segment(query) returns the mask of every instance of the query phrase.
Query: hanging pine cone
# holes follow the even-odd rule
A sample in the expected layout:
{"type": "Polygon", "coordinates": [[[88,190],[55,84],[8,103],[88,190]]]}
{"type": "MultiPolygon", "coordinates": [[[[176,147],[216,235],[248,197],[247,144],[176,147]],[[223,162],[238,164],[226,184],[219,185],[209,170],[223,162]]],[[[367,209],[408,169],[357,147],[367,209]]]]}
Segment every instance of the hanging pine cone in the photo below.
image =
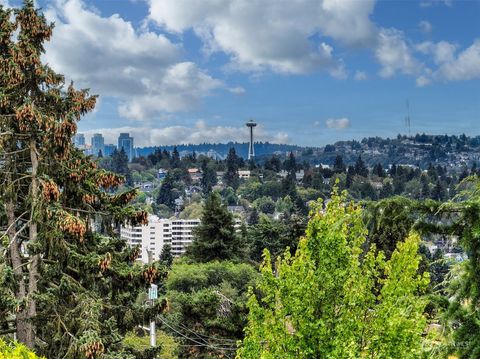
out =
{"type": "Polygon", "coordinates": [[[103,272],[107,270],[110,266],[112,261],[112,255],[108,252],[107,252],[104,258],[99,261],[99,265],[101,272],[103,272]]]}
{"type": "Polygon", "coordinates": [[[146,271],[144,271],[143,275],[147,283],[153,283],[153,282],[157,276],[158,272],[156,268],[152,267],[148,267],[146,271]]]}
{"type": "Polygon", "coordinates": [[[46,202],[50,202],[57,201],[60,195],[60,192],[57,185],[52,181],[47,181],[43,182],[43,197],[46,202]]]}

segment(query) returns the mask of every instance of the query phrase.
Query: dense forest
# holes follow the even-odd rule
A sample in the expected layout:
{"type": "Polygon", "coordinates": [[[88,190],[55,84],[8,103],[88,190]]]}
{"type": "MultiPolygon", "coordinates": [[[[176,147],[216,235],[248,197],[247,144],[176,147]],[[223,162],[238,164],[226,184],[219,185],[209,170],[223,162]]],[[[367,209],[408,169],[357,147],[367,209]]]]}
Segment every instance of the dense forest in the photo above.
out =
{"type": "MultiPolygon", "coordinates": [[[[348,157],[336,146],[326,151],[333,154],[332,162],[317,164],[306,159],[315,151],[268,156],[246,162],[231,146],[224,161],[193,153],[181,157],[178,148],[157,150],[130,163],[123,149],[109,157],[93,159],[74,147],[72,141],[80,118],[95,108],[96,95],[64,85],[65,79],[41,61],[45,43],[54,29],[30,0],[21,9],[0,9],[0,178],[1,223],[0,258],[0,358],[65,358],[339,358],[480,358],[480,250],[480,181],[477,167],[468,155],[463,163],[448,166],[443,163],[436,151],[428,164],[409,165],[396,161],[366,161],[367,152],[348,157]],[[149,213],[162,217],[201,218],[185,256],[173,258],[168,245],[152,264],[138,262],[139,248],[130,246],[118,236],[120,225],[147,225],[149,213]],[[149,347],[146,326],[151,320],[157,324],[157,346],[149,347]],[[156,284],[160,298],[148,301],[147,289],[156,284]]],[[[464,152],[472,152],[464,146],[478,146],[467,137],[446,137],[437,147],[453,146],[464,152]]],[[[414,145],[437,140],[420,135],[414,139],[398,138],[414,145]]]]}

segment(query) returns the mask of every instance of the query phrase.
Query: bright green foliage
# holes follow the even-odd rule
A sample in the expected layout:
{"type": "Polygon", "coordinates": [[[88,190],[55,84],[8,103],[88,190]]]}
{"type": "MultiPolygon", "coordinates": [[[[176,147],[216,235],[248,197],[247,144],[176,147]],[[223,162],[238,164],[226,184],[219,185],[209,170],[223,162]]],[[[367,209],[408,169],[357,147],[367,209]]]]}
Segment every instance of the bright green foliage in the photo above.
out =
{"type": "Polygon", "coordinates": [[[187,255],[191,258],[198,262],[207,262],[213,260],[222,260],[237,259],[242,256],[243,250],[240,245],[239,237],[235,232],[233,216],[222,202],[220,196],[217,192],[212,192],[205,201],[200,225],[194,230],[194,240],[187,250],[187,255]]]}
{"type": "Polygon", "coordinates": [[[216,262],[190,264],[180,263],[174,264],[166,282],[168,305],[169,309],[162,317],[160,323],[164,323],[162,328],[181,341],[183,346],[179,348],[179,357],[187,358],[232,357],[236,349],[236,343],[243,338],[242,328],[247,324],[247,310],[246,306],[248,286],[255,285],[258,274],[256,269],[247,264],[237,264],[230,262],[216,262]]]}
{"type": "MultiPolygon", "coordinates": [[[[7,343],[0,338],[0,359],[42,359],[23,345],[19,343],[7,343]]],[[[41,357],[44,359],[46,358],[41,357]]]]}
{"type": "MultiPolygon", "coordinates": [[[[176,354],[178,348],[178,344],[173,337],[160,330],[156,330],[156,345],[162,348],[158,354],[159,358],[166,359],[175,359],[179,357],[176,354]]],[[[131,332],[126,335],[123,341],[126,347],[130,348],[138,352],[143,352],[148,350],[151,348],[150,343],[150,338],[149,333],[144,333],[143,336],[136,335],[135,333],[131,332]]]]}
{"type": "Polygon", "coordinates": [[[272,268],[269,251],[265,251],[265,260],[261,269],[262,279],[259,286],[260,296],[251,293],[248,304],[250,312],[246,335],[238,354],[240,358],[412,358],[419,358],[422,350],[422,333],[426,324],[423,312],[426,302],[420,294],[428,285],[428,275],[419,276],[417,272],[420,258],[417,252],[420,239],[418,235],[412,234],[399,244],[390,261],[386,262],[382,253],[376,254],[373,248],[366,253],[362,249],[367,234],[360,209],[349,203],[345,203],[346,193],[338,196],[335,192],[324,213],[319,203],[313,211],[306,233],[294,257],[287,252],[272,268]]]}

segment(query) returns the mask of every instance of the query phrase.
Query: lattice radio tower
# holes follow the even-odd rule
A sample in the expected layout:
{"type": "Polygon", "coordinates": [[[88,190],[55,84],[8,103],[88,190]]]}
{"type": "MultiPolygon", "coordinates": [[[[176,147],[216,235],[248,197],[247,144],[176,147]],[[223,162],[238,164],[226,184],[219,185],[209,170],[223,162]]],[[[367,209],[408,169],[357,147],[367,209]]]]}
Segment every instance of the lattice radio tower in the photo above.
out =
{"type": "Polygon", "coordinates": [[[409,101],[407,98],[406,103],[406,110],[407,114],[405,118],[405,124],[408,130],[408,134],[410,138],[411,134],[411,123],[410,110],[409,101]]]}

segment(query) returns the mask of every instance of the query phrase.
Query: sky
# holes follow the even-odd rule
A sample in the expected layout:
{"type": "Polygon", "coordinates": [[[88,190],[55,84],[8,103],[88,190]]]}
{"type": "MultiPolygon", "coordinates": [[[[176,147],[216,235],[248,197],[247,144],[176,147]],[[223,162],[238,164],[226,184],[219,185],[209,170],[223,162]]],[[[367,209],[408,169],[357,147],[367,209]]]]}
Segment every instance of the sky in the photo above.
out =
{"type": "MultiPolygon", "coordinates": [[[[78,87],[87,88],[99,97],[96,109],[79,123],[79,131],[90,137],[91,133],[103,132],[107,143],[115,143],[119,132],[130,132],[135,138],[135,146],[145,146],[211,142],[246,141],[248,137],[245,122],[253,118],[259,125],[255,130],[256,140],[312,146],[320,146],[340,140],[360,139],[369,136],[395,137],[398,133],[409,134],[405,119],[410,114],[411,133],[455,134],[480,135],[480,1],[430,0],[409,1],[337,0],[36,0],[47,19],[56,23],[52,39],[46,46],[44,60],[78,87]]],[[[6,6],[16,6],[16,0],[0,0],[6,6]]]]}

